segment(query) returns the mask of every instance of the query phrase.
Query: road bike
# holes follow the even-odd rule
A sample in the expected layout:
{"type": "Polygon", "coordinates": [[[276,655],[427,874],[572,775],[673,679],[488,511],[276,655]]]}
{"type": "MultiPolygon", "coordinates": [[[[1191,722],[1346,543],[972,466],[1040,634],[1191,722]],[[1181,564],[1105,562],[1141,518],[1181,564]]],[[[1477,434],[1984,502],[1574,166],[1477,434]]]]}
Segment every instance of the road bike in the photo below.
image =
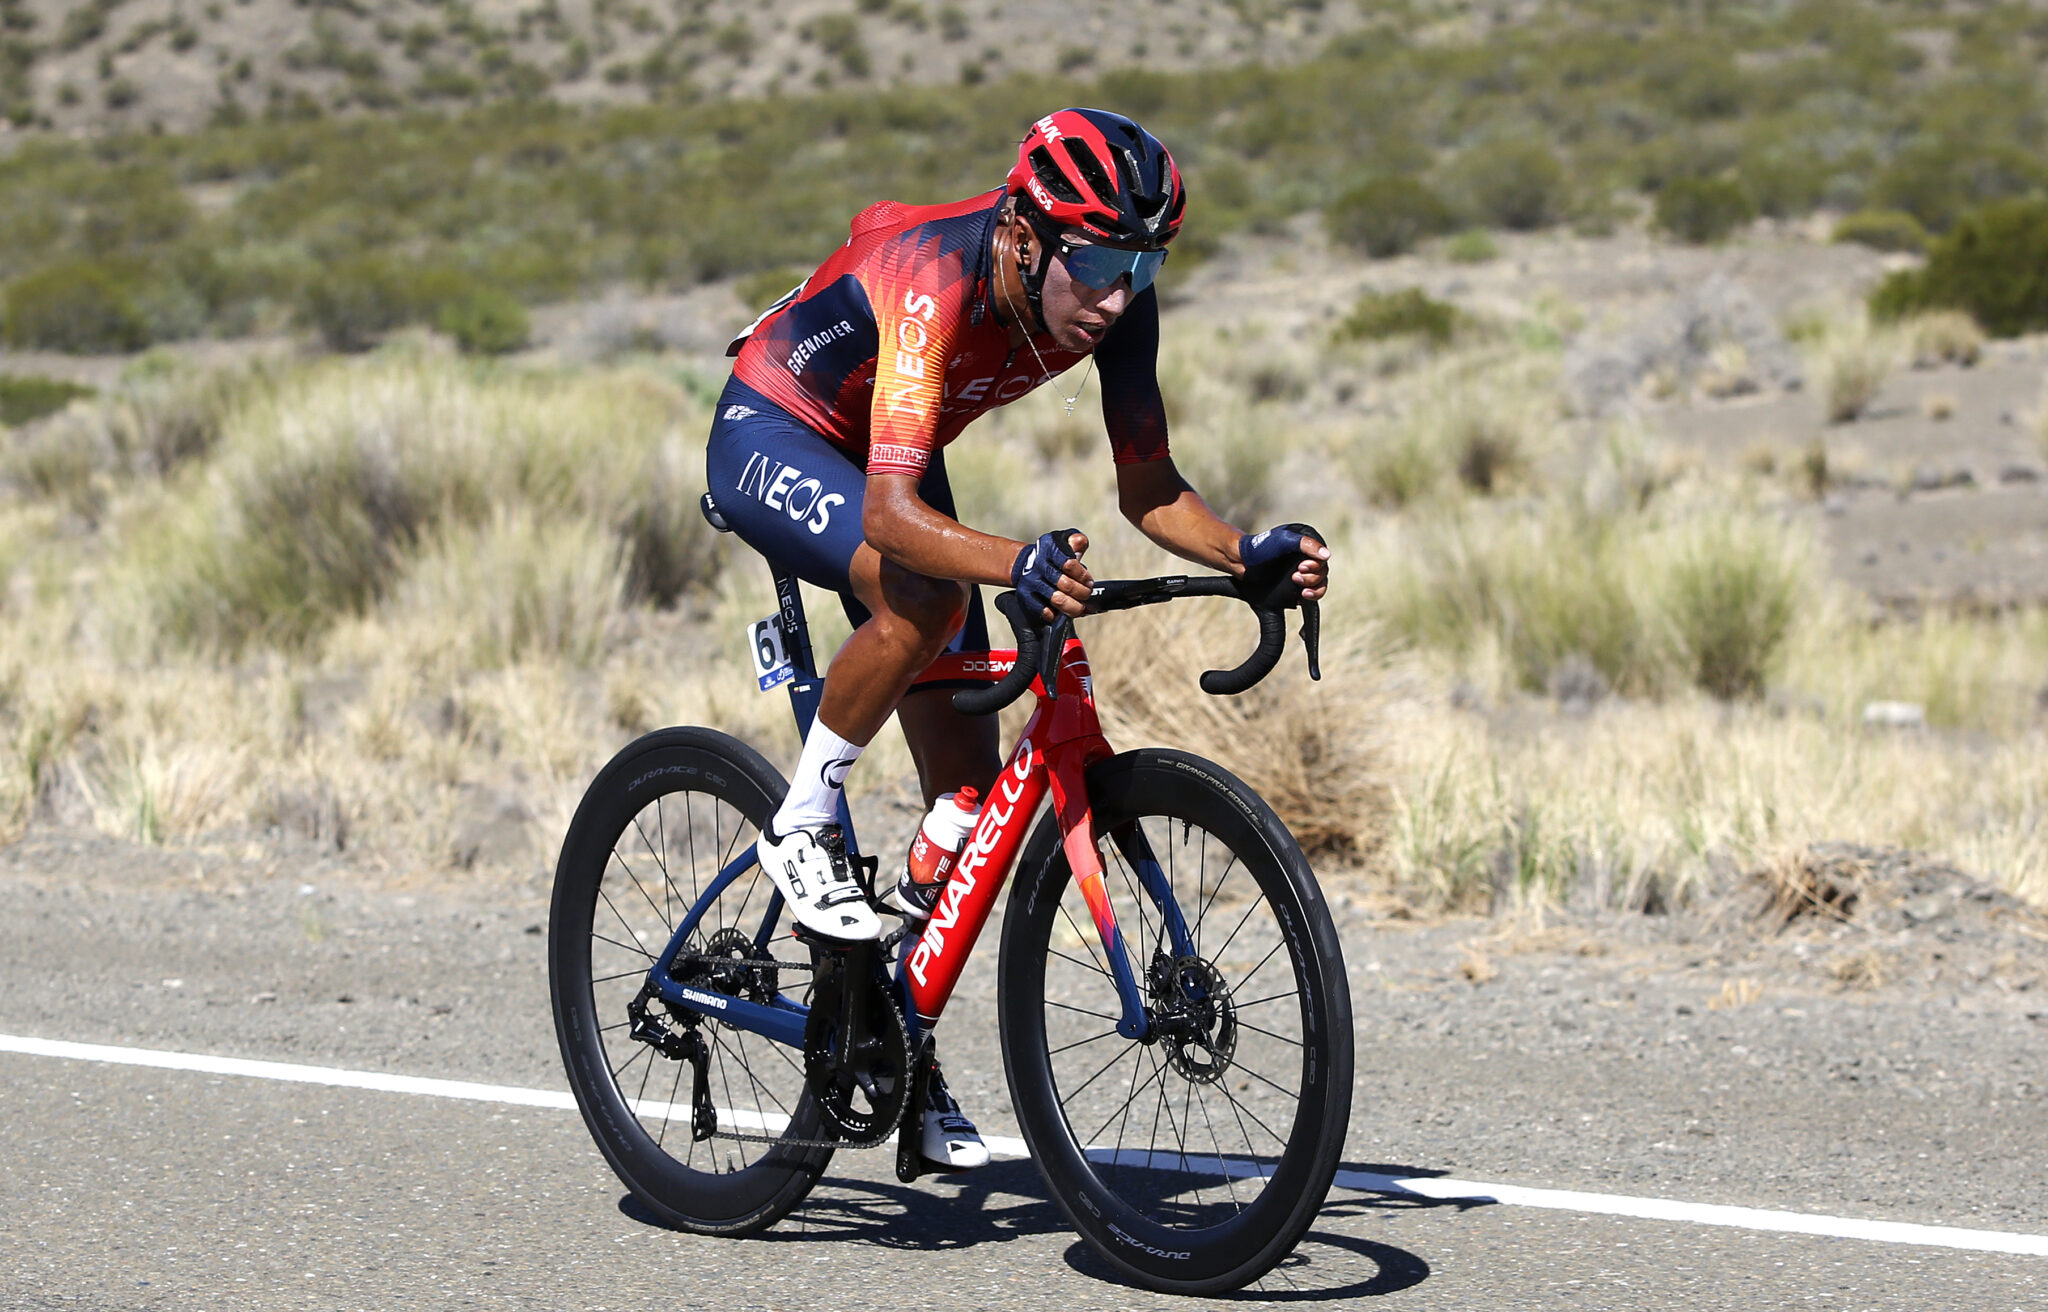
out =
{"type": "MultiPolygon", "coordinates": [[[[661,1220],[689,1231],[738,1236],[770,1227],[805,1198],[838,1148],[878,1148],[895,1135],[897,1176],[907,1182],[933,1167],[918,1155],[921,1112],[934,1064],[931,1034],[1014,866],[1018,874],[1002,918],[996,1014],[1015,1118],[1050,1195],[1073,1226],[1117,1271],[1154,1290],[1202,1294],[1238,1288],[1264,1275],[1301,1241],[1330,1188],[1348,1125],[1353,1068],[1350,1002],[1338,937],[1308,861],[1273,809],[1223,767],[1179,750],[1112,751],[1098,724],[1091,667],[1070,620],[1043,626],[1007,591],[995,602],[1017,636],[1017,650],[942,658],[923,679],[983,679],[953,699],[963,712],[991,714],[1030,689],[1037,699],[932,914],[874,942],[846,944],[800,930],[755,859],[753,841],[785,795],[786,781],[755,749],[713,728],[662,728],[626,746],[593,780],[570,825],[557,867],[549,931],[550,993],[562,1056],[586,1125],[618,1177],[661,1220]]],[[[1193,597],[1237,597],[1258,614],[1261,643],[1241,666],[1201,677],[1206,693],[1241,693],[1272,670],[1284,647],[1283,608],[1300,604],[1311,675],[1318,675],[1316,603],[1301,603],[1289,562],[1256,578],[1174,576],[1095,583],[1091,615],[1193,597]]],[[[778,615],[754,628],[762,686],[786,681],[800,730],[808,730],[821,695],[796,577],[777,569],[778,615]]],[[[872,901],[876,860],[860,855],[842,802],[850,854],[872,901]]],[[[707,495],[706,518],[727,527],[707,495]]]]}

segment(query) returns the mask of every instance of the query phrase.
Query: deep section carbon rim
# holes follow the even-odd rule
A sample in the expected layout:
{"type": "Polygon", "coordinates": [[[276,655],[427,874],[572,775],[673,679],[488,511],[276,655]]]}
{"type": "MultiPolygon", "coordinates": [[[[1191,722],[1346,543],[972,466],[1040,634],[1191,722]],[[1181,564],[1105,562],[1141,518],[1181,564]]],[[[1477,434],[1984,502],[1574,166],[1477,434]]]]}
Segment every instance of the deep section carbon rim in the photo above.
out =
{"type": "MultiPolygon", "coordinates": [[[[699,1141],[692,1137],[692,1064],[666,1058],[651,1044],[634,1038],[628,1009],[679,922],[724,865],[754,840],[757,830],[742,814],[717,796],[685,792],[657,796],[634,816],[613,846],[599,887],[589,971],[608,1071],[646,1132],[676,1161],[694,1170],[728,1172],[752,1166],[768,1149],[764,1144],[722,1135],[699,1141]]],[[[778,969],[741,963],[775,960],[750,949],[774,891],[769,880],[753,865],[712,903],[686,942],[673,974],[707,989],[755,999],[784,987],[800,1001],[808,1001],[810,957],[784,938],[777,946],[787,961],[778,969]]],[[[771,1041],[705,1018],[694,1026],[709,1048],[706,1075],[721,1127],[754,1135],[779,1134],[788,1126],[804,1093],[800,1056],[771,1041]]],[[[685,1028],[656,1001],[649,1008],[671,1032],[685,1028]]]]}

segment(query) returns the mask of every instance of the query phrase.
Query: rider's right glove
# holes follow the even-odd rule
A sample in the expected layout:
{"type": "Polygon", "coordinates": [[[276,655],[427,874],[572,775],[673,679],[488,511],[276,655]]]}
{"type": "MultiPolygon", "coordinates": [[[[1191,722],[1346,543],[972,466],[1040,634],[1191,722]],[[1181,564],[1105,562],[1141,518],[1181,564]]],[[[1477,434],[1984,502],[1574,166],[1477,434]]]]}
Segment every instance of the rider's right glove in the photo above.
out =
{"type": "Polygon", "coordinates": [[[1010,569],[1012,585],[1026,604],[1034,618],[1042,618],[1044,611],[1052,607],[1052,596],[1056,592],[1066,564],[1076,558],[1069,548],[1071,536],[1078,533],[1078,528],[1044,533],[1035,543],[1024,546],[1010,569]]]}

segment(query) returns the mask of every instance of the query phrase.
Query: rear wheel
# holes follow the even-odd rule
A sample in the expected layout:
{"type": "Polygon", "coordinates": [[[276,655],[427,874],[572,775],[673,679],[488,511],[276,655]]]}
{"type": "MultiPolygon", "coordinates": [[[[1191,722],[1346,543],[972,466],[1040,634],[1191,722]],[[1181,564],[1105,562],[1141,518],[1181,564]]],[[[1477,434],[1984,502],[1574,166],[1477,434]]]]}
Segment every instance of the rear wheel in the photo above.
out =
{"type": "MultiPolygon", "coordinates": [[[[558,1038],[569,1079],[589,1130],[615,1172],[640,1200],[670,1225],[708,1233],[743,1234],[770,1226],[806,1197],[833,1150],[776,1141],[829,1138],[816,1103],[805,1090],[802,1054],[694,1011],[672,1008],[645,990],[649,971],[684,917],[712,886],[720,871],[753,842],[787,788],[777,772],[750,747],[716,731],[681,727],[648,734],[621,751],[592,782],[571,825],[558,865],[550,923],[550,981],[558,1038]],[[697,1062],[680,1053],[698,1047],[718,1132],[700,1139],[692,1122],[697,1062]]],[[[671,973],[695,988],[766,1003],[781,995],[808,1003],[813,956],[784,933],[757,948],[776,890],[751,862],[704,908],[671,973]]]]}
{"type": "Polygon", "coordinates": [[[1213,1294],[1260,1278],[1292,1250],[1313,1222],[1335,1174],[1348,1122],[1353,1071],[1350,1005],[1337,935],[1305,857],[1269,806],[1225,770],[1186,753],[1145,749],[1098,762],[1086,775],[1110,899],[1152,1028],[1145,1042],[1117,1034],[1121,1005],[1090,911],[1073,881],[1050,815],[1032,835],[1006,915],[998,1007],[1004,1053],[1019,1124],[1053,1196],[1076,1228],[1112,1263],[1151,1289],[1213,1294]],[[1164,904],[1176,904],[1187,936],[1176,942],[1164,904]],[[1146,889],[1143,866],[1155,861],[1161,893],[1146,889]]]}

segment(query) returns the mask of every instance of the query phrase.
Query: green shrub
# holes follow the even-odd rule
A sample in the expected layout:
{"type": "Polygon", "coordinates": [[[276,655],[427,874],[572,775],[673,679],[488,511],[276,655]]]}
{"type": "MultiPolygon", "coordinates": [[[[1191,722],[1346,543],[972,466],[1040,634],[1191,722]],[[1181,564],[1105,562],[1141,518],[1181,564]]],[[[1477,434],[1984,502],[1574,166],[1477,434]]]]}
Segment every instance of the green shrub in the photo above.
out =
{"type": "Polygon", "coordinates": [[[1861,210],[1846,215],[1836,223],[1832,236],[1833,242],[1858,244],[1884,252],[1924,252],[1929,240],[1927,231],[1912,215],[1900,210],[1861,210]]]}
{"type": "MultiPolygon", "coordinates": [[[[735,295],[750,312],[759,312],[806,279],[811,271],[808,267],[780,266],[743,277],[734,286],[735,295]]],[[[1178,242],[1175,247],[1176,256],[1181,253],[1178,242]]]]}
{"type": "Polygon", "coordinates": [[[1678,655],[1693,685],[1723,700],[1759,696],[1788,636],[1804,590],[1804,561],[1783,539],[1735,517],[1708,518],[1688,527],[1681,535],[1663,581],[1662,607],[1673,629],[1678,655]]]}
{"type": "Polygon", "coordinates": [[[1449,231],[1455,222],[1452,210],[1439,194],[1417,178],[1402,176],[1386,176],[1369,181],[1340,195],[1324,208],[1324,220],[1332,239],[1378,259],[1405,253],[1424,238],[1449,231]]]}
{"type": "Polygon", "coordinates": [[[1880,207],[1907,211],[1932,232],[1947,232],[1966,212],[1989,202],[2022,196],[2048,185],[2048,169],[2034,151],[2012,141],[1982,140],[1973,134],[1968,140],[1940,139],[1923,142],[1902,152],[1878,176],[1872,188],[1872,202],[1880,207]]]}
{"type": "Polygon", "coordinates": [[[149,331],[124,280],[100,262],[75,260],[28,274],[10,284],[7,291],[5,339],[10,346],[83,354],[137,351],[149,344],[149,331]]]}
{"type": "Polygon", "coordinates": [[[1808,588],[1811,564],[1805,541],[1772,518],[1741,514],[1712,515],[1672,524],[1652,512],[1599,513],[1576,501],[1547,502],[1538,513],[1455,508],[1402,529],[1399,552],[1371,565],[1375,607],[1397,633],[1426,645],[1467,653],[1491,641],[1507,656],[1521,686],[1541,691],[1560,667],[1588,662],[1610,686],[1629,695],[1662,695],[1691,685],[1722,699],[1755,696],[1780,658],[1808,588]]]}
{"type": "Polygon", "coordinates": [[[2018,199],[1995,202],[1960,218],[1953,231],[1933,243],[1925,268],[1895,272],[1874,291],[1869,306],[1874,317],[1891,320],[1928,308],[1965,310],[1989,333],[2003,338],[2048,327],[2048,199],[2018,199]]]}
{"type": "Polygon", "coordinates": [[[1655,221],[1658,227],[1683,241],[1695,244],[1717,243],[1755,217],[1755,206],[1740,184],[1724,178],[1682,177],[1668,182],[1658,193],[1655,210],[1655,221]]]}
{"type": "Polygon", "coordinates": [[[31,375],[0,375],[0,426],[20,426],[61,410],[73,399],[94,395],[94,388],[66,381],[31,375]]]}
{"type": "Polygon", "coordinates": [[[1545,141],[1529,137],[1513,136],[1492,139],[1466,149],[1450,164],[1448,173],[1454,192],[1462,197],[1472,216],[1486,225],[1529,231],[1553,223],[1567,208],[1569,185],[1565,167],[1545,141]]]}
{"type": "Polygon", "coordinates": [[[494,287],[474,287],[442,302],[436,314],[436,327],[454,339],[465,353],[498,355],[520,350],[527,345],[530,334],[530,322],[525,308],[511,295],[494,287]]]}
{"type": "Polygon", "coordinates": [[[299,307],[300,322],[315,329],[330,350],[353,353],[368,349],[380,335],[411,319],[415,302],[403,271],[392,261],[376,254],[342,262],[322,272],[305,288],[299,307]]]}
{"type": "Polygon", "coordinates": [[[1335,336],[1342,341],[1377,341],[1407,335],[1418,335],[1437,347],[1447,344],[1455,332],[1461,317],[1455,306],[1432,298],[1419,288],[1411,287],[1397,292],[1385,293],[1369,290],[1362,295],[1352,311],[1338,326],[1335,336]]]}
{"type": "Polygon", "coordinates": [[[1470,229],[1457,235],[1445,244],[1443,252],[1445,258],[1456,263],[1483,263],[1498,258],[1499,250],[1489,233],[1482,229],[1470,229]]]}

